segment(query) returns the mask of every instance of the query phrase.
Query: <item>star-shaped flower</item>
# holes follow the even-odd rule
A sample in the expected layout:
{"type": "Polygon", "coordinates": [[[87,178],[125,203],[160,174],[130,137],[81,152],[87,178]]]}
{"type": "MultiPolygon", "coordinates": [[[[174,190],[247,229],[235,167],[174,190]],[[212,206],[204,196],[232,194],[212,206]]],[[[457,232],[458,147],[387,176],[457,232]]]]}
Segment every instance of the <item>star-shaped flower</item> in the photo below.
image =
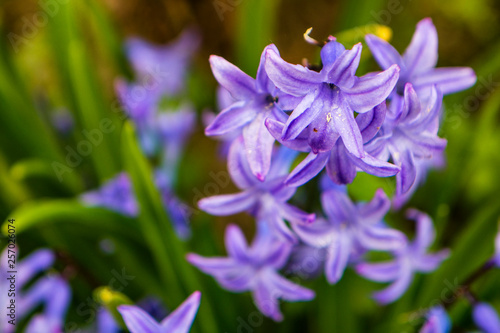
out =
{"type": "MultiPolygon", "coordinates": [[[[312,147],[311,138],[311,131],[307,128],[293,140],[285,141],[281,137],[285,124],[279,122],[271,119],[266,119],[266,125],[271,134],[283,145],[295,150],[311,153],[294,169],[285,181],[287,185],[296,187],[304,184],[317,175],[326,166],[327,173],[331,180],[340,185],[349,184],[354,180],[358,169],[379,177],[386,177],[393,176],[401,170],[395,165],[380,160],[366,153],[364,157],[360,158],[348,151],[344,143],[343,139],[338,139],[328,151],[318,153],[310,152],[312,147]]],[[[363,143],[369,142],[376,134],[384,122],[386,111],[385,103],[381,103],[372,110],[358,115],[355,120],[356,124],[361,132],[363,143]]]]}
{"type": "Polygon", "coordinates": [[[368,279],[379,282],[392,282],[392,284],[384,290],[374,293],[373,297],[380,303],[385,304],[393,302],[400,297],[406,290],[412,281],[413,277],[416,272],[430,272],[436,269],[449,254],[449,250],[442,250],[438,253],[432,254],[427,253],[428,249],[434,240],[435,236],[435,232],[431,220],[429,216],[416,210],[408,210],[407,217],[417,222],[417,227],[415,239],[411,242],[407,242],[405,247],[392,251],[395,258],[391,261],[378,263],[362,263],[357,265],[356,269],[358,273],[368,279]]]}
{"type": "MultiPolygon", "coordinates": [[[[384,40],[374,35],[367,35],[365,39],[374,57],[382,69],[387,69],[397,63],[401,70],[396,88],[391,98],[397,100],[402,98],[406,83],[412,83],[419,97],[424,100],[429,96],[431,88],[435,85],[444,95],[463,90],[472,86],[476,81],[476,76],[473,70],[467,67],[453,67],[435,68],[438,57],[438,38],[436,29],[429,17],[419,22],[410,44],[402,56],[388,43],[384,40]]],[[[395,101],[395,110],[397,107],[398,101],[395,101]]]]}
{"type": "Polygon", "coordinates": [[[396,176],[397,186],[396,192],[399,197],[409,191],[415,182],[417,174],[417,159],[429,159],[436,154],[440,154],[446,146],[447,140],[438,137],[438,118],[442,103],[442,94],[433,86],[427,104],[421,103],[412,85],[409,83],[405,85],[404,100],[401,108],[394,114],[388,114],[381,129],[372,141],[366,145],[366,150],[381,160],[388,160],[390,156],[395,163],[402,169],[396,176]]]}
{"type": "Polygon", "coordinates": [[[361,44],[356,44],[351,50],[347,50],[331,36],[321,51],[321,59],[324,66],[320,72],[316,72],[302,66],[289,64],[282,59],[274,48],[267,48],[265,66],[269,77],[280,90],[295,97],[300,99],[300,103],[296,106],[283,128],[282,141],[288,141],[297,138],[306,128],[309,133],[308,142],[314,154],[330,151],[340,136],[348,151],[358,158],[363,158],[365,154],[361,132],[355,120],[354,111],[361,113],[367,112],[383,102],[394,88],[399,76],[399,69],[397,65],[392,66],[385,71],[377,74],[369,74],[359,78],[355,76],[361,54],[361,44]]]}
{"type": "Polygon", "coordinates": [[[200,209],[213,215],[226,216],[245,211],[255,216],[257,220],[267,221],[276,234],[287,239],[292,242],[296,241],[296,237],[286,224],[285,219],[293,225],[313,222],[315,214],[308,214],[286,202],[295,194],[296,188],[285,186],[284,181],[289,171],[290,166],[298,153],[283,146],[274,154],[272,164],[266,180],[262,182],[254,177],[246,157],[243,138],[239,137],[232,145],[228,157],[228,167],[230,175],[233,181],[243,192],[235,194],[217,195],[200,200],[198,204],[200,209]]]}
{"type": "Polygon", "coordinates": [[[419,332],[420,333],[448,333],[451,329],[451,322],[449,317],[445,309],[441,306],[436,306],[431,308],[427,314],[427,320],[419,332]]]}
{"type": "Polygon", "coordinates": [[[226,250],[229,256],[225,257],[206,258],[193,254],[188,254],[188,261],[205,273],[213,276],[222,287],[230,291],[239,292],[251,291],[255,304],[262,313],[276,321],[281,321],[283,316],[279,308],[278,299],[289,301],[307,301],[313,299],[315,295],[313,291],[293,283],[281,276],[278,272],[286,263],[293,245],[277,238],[272,234],[264,222],[259,222],[257,234],[251,246],[249,247],[241,230],[235,224],[227,227],[225,237],[226,250]]]}
{"type": "Polygon", "coordinates": [[[295,230],[301,240],[310,245],[321,248],[327,248],[326,253],[325,273],[328,281],[333,284],[339,281],[345,269],[354,256],[368,250],[395,250],[404,246],[406,238],[401,232],[387,227],[382,220],[390,208],[390,201],[383,191],[379,189],[372,200],[367,203],[354,204],[343,190],[332,189],[322,193],[321,199],[323,209],[327,215],[327,220],[319,219],[308,225],[297,225],[295,230]]]}
{"type": "Polygon", "coordinates": [[[174,311],[159,323],[154,320],[149,314],[138,306],[130,305],[122,305],[117,308],[124,320],[127,327],[131,333],[185,333],[189,332],[200,305],[201,293],[196,291],[187,299],[174,311]]]}
{"type": "Polygon", "coordinates": [[[498,314],[494,308],[490,304],[483,302],[481,302],[474,305],[473,310],[473,318],[476,325],[480,328],[482,332],[487,333],[496,333],[500,332],[500,318],[498,314]]]}
{"type": "Polygon", "coordinates": [[[139,210],[131,182],[128,176],[124,171],[112,179],[107,181],[100,189],[84,193],[80,197],[84,204],[91,206],[104,207],[127,216],[132,217],[137,216],[139,210]]]}
{"type": "Polygon", "coordinates": [[[220,136],[239,131],[244,137],[244,147],[251,172],[259,179],[263,181],[269,171],[274,140],[265,127],[265,120],[269,118],[286,122],[286,115],[277,105],[280,98],[282,103],[286,100],[286,96],[278,96],[279,92],[269,79],[264,67],[264,57],[268,49],[278,52],[274,44],[264,48],[255,80],[224,59],[214,55],[209,58],[213,74],[221,86],[228,91],[236,101],[228,107],[222,110],[205,130],[206,136],[220,136]]]}

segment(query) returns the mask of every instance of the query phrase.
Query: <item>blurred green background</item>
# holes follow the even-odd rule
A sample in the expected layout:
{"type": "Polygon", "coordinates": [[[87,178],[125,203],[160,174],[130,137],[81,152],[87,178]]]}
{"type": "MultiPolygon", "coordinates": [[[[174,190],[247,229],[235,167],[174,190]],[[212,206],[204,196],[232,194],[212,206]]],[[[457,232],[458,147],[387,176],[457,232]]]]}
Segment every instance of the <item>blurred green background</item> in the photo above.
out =
{"type": "MultiPolygon", "coordinates": [[[[3,219],[16,218],[22,257],[38,247],[50,247],[58,253],[57,267],[71,282],[74,294],[67,321],[83,326],[89,318],[80,316],[75,308],[89,297],[94,289],[110,282],[112,271],[124,268],[138,278],[122,292],[134,300],[154,293],[174,308],[193,290],[171,291],[183,294],[172,301],[169,288],[159,276],[158,258],[152,259],[151,241],[143,231],[144,225],[105,210],[82,208],[74,198],[81,192],[95,188],[122,169],[148,170],[145,161],[130,166],[140,153],[129,148],[122,132],[123,116],[117,105],[113,82],[118,76],[132,78],[132,72],[123,52],[123,42],[127,37],[138,36],[157,43],[168,43],[188,26],[197,26],[202,35],[202,45],[191,70],[187,95],[201,112],[203,108],[215,108],[215,80],[211,75],[208,60],[210,54],[221,55],[254,77],[262,48],[271,42],[277,45],[283,58],[292,63],[300,63],[302,59],[317,60],[318,48],[304,42],[302,35],[308,27],[313,27],[312,36],[321,41],[331,34],[344,36],[347,49],[360,37],[365,25],[386,25],[392,29],[392,44],[402,53],[408,44],[418,21],[431,16],[439,34],[439,66],[470,66],[477,72],[478,83],[471,89],[445,98],[445,108],[441,136],[448,138],[447,166],[442,170],[432,172],[426,182],[416,193],[409,204],[433,216],[438,232],[435,248],[451,247],[452,255],[437,272],[417,278],[401,300],[386,307],[378,307],[368,296],[378,285],[366,281],[349,271],[337,286],[328,286],[323,278],[305,283],[317,291],[317,300],[308,303],[282,304],[286,320],[279,325],[267,320],[255,332],[414,332],[421,323],[414,315],[451,291],[449,284],[456,286],[491,255],[500,209],[500,1],[441,0],[277,1],[263,0],[159,1],[78,0],[1,1],[0,90],[0,213],[3,219]],[[96,128],[102,118],[111,118],[116,127],[82,162],[59,181],[51,163],[64,161],[67,146],[75,147],[82,138],[82,130],[96,128]],[[67,136],[54,130],[50,120],[61,109],[67,109],[75,118],[75,129],[67,136]],[[117,250],[111,254],[103,252],[98,244],[104,239],[112,239],[117,250]]],[[[225,164],[216,158],[215,142],[204,137],[201,120],[196,133],[190,141],[183,159],[177,187],[179,196],[193,207],[196,188],[204,194],[203,187],[212,181],[208,172],[225,170],[225,164]]],[[[193,214],[193,238],[185,244],[174,240],[172,231],[166,248],[170,262],[182,261],[187,250],[205,255],[223,255],[223,228],[229,222],[236,222],[252,235],[254,222],[246,215],[227,218],[216,218],[203,214],[193,214]]],[[[236,332],[239,317],[246,319],[255,309],[249,295],[237,295],[222,291],[214,281],[181,263],[184,268],[203,282],[205,292],[203,302],[210,299],[219,332],[236,332]]],[[[492,272],[472,286],[479,296],[500,309],[500,272],[492,272]]],[[[351,194],[358,199],[368,200],[379,185],[391,192],[392,182],[360,174],[350,188],[351,194]]],[[[452,319],[457,326],[471,328],[470,309],[466,302],[460,301],[452,309],[452,319]]],[[[299,201],[308,194],[318,198],[312,185],[301,190],[296,201],[305,209],[317,209],[317,200],[299,201]]],[[[393,213],[388,220],[411,234],[413,225],[403,219],[401,213],[393,213]]],[[[367,48],[358,74],[378,69],[367,48]]],[[[201,317],[193,330],[210,332],[201,317]]],[[[164,213],[152,206],[150,217],[165,219],[164,213]]],[[[234,189],[231,185],[221,191],[228,194],[234,189]]]]}

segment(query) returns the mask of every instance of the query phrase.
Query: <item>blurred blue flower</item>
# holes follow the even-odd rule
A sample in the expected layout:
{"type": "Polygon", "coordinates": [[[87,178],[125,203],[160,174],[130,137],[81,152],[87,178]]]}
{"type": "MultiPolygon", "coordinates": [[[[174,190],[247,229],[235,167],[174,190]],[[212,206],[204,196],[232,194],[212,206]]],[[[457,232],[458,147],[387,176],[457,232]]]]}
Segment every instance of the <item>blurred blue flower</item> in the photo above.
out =
{"type": "Polygon", "coordinates": [[[306,225],[297,225],[294,229],[301,240],[310,245],[320,248],[326,248],[325,274],[329,282],[333,284],[340,280],[347,265],[358,254],[368,250],[397,250],[405,245],[406,239],[404,234],[396,230],[387,227],[382,220],[390,208],[390,200],[381,189],[377,191],[373,199],[367,203],[354,204],[345,192],[337,189],[332,189],[322,193],[321,197],[323,209],[328,216],[328,220],[318,219],[313,223],[306,225]]]}
{"type": "Polygon", "coordinates": [[[421,104],[415,91],[410,83],[405,86],[403,106],[394,114],[388,114],[380,130],[376,135],[366,146],[366,150],[383,161],[391,159],[401,170],[396,176],[396,196],[405,195],[414,185],[418,174],[416,160],[423,159],[429,159],[436,154],[442,153],[446,146],[447,140],[438,137],[438,119],[442,101],[442,94],[433,86],[427,104],[421,104]]]}
{"type": "Polygon", "coordinates": [[[185,89],[187,73],[193,56],[197,50],[201,42],[200,35],[196,29],[192,28],[188,28],[174,41],[166,45],[156,45],[138,38],[130,38],[126,43],[125,49],[129,60],[131,62],[136,75],[136,80],[143,85],[148,85],[154,88],[161,95],[174,96],[180,93],[185,89]]]}
{"type": "Polygon", "coordinates": [[[260,180],[264,180],[270,168],[274,139],[265,128],[265,119],[269,118],[277,120],[286,121],[287,115],[276,105],[280,98],[277,90],[266,74],[264,66],[264,57],[268,49],[278,52],[274,44],[264,48],[255,80],[224,59],[214,55],[209,58],[213,74],[221,86],[228,91],[236,101],[221,111],[206,129],[205,134],[209,136],[221,136],[238,131],[243,137],[246,156],[253,174],[260,180]]]}
{"type": "Polygon", "coordinates": [[[128,329],[129,329],[131,333],[185,333],[189,332],[200,305],[201,293],[196,291],[175,310],[159,323],[155,320],[145,311],[138,306],[128,305],[122,305],[118,306],[118,310],[122,316],[128,329]]]}
{"type": "MultiPolygon", "coordinates": [[[[16,297],[17,304],[16,321],[18,323],[24,318],[28,317],[33,311],[41,305],[43,305],[43,312],[34,316],[28,325],[27,332],[42,332],[46,331],[55,332],[62,332],[64,327],[65,318],[71,297],[71,290],[68,283],[58,275],[54,274],[44,275],[32,282],[39,274],[50,268],[53,264],[55,258],[53,252],[47,249],[40,249],[32,253],[17,264],[16,297]],[[39,327],[44,327],[44,330],[40,330],[39,327]]],[[[7,249],[5,249],[2,254],[1,270],[0,275],[0,291],[8,290],[10,284],[7,266],[7,249]]],[[[7,320],[0,321],[0,327],[4,333],[13,332],[15,326],[8,324],[7,320]]],[[[0,294],[0,306],[5,309],[9,301],[7,293],[0,294]]]]}
{"type": "Polygon", "coordinates": [[[228,158],[228,167],[231,178],[236,185],[242,192],[235,194],[219,195],[206,198],[199,201],[198,206],[204,211],[214,215],[225,216],[247,211],[260,220],[267,221],[275,234],[295,243],[296,238],[292,231],[287,227],[285,220],[291,223],[292,227],[296,224],[313,222],[315,214],[308,214],[286,202],[295,194],[296,188],[286,186],[283,182],[285,179],[291,164],[298,153],[283,146],[275,152],[270,170],[264,183],[254,177],[247,160],[242,136],[240,136],[231,147],[228,158]]]}
{"type": "MultiPolygon", "coordinates": [[[[344,185],[352,182],[356,175],[358,169],[379,177],[386,177],[393,176],[399,172],[399,168],[392,164],[380,160],[366,153],[364,157],[360,158],[348,151],[342,139],[336,141],[329,151],[318,153],[311,152],[310,140],[310,132],[309,128],[304,129],[295,139],[286,141],[281,138],[285,124],[270,119],[266,119],[266,125],[269,131],[281,144],[292,149],[305,152],[310,152],[308,156],[293,170],[285,182],[288,186],[299,186],[304,184],[317,175],[326,166],[326,170],[329,177],[337,184],[344,185]]],[[[358,115],[355,120],[356,124],[361,132],[363,143],[369,142],[375,135],[383,124],[385,118],[386,108],[385,103],[381,103],[372,110],[358,115]]]]}
{"type": "Polygon", "coordinates": [[[262,313],[276,321],[281,321],[283,316],[279,308],[278,299],[289,301],[307,301],[313,299],[315,295],[313,291],[295,284],[279,275],[278,270],[285,266],[293,245],[277,238],[270,231],[266,222],[259,222],[256,236],[250,248],[240,228],[234,225],[229,225],[226,230],[225,243],[229,257],[205,258],[195,254],[188,254],[188,261],[205,273],[213,276],[222,287],[230,291],[239,292],[251,291],[255,304],[262,313]]]}
{"type": "Polygon", "coordinates": [[[474,305],[473,310],[473,318],[476,325],[485,333],[496,333],[500,332],[500,318],[498,314],[494,308],[490,305],[483,302],[481,302],[474,305]]]}
{"type": "Polygon", "coordinates": [[[429,216],[416,210],[410,209],[407,213],[408,218],[416,221],[416,235],[413,242],[406,242],[406,246],[392,251],[394,256],[394,260],[386,262],[374,263],[361,263],[356,266],[357,273],[368,279],[378,282],[392,282],[392,284],[382,291],[377,292],[373,294],[374,299],[380,303],[385,304],[390,303],[402,296],[411,283],[416,272],[430,272],[436,269],[449,255],[449,251],[445,250],[432,254],[427,253],[428,249],[431,245],[435,238],[435,231],[431,220],[429,216]]]}
{"type": "Polygon", "coordinates": [[[451,322],[449,317],[446,311],[441,305],[431,308],[427,314],[427,320],[419,332],[420,333],[446,333],[450,332],[451,328],[451,322]]]}
{"type": "Polygon", "coordinates": [[[321,59],[324,66],[320,72],[316,72],[302,66],[290,64],[281,59],[278,52],[273,48],[268,48],[266,52],[265,67],[269,77],[280,90],[299,99],[300,103],[297,104],[283,129],[282,140],[287,141],[296,139],[306,128],[308,132],[307,141],[314,154],[330,151],[340,137],[348,151],[358,158],[365,157],[362,135],[354,116],[354,112],[363,113],[370,111],[385,100],[393,89],[399,77],[399,69],[396,64],[385,71],[377,74],[369,74],[359,78],[355,76],[361,53],[361,43],[355,45],[351,50],[347,50],[331,36],[321,51],[321,59]]]}
{"type": "Polygon", "coordinates": [[[134,217],[138,215],[139,209],[132,186],[131,182],[128,176],[124,171],[102,185],[100,189],[84,193],[79,197],[85,205],[92,206],[103,207],[130,217],[134,217]]]}
{"type": "Polygon", "coordinates": [[[373,55],[382,69],[386,69],[396,64],[400,67],[401,71],[395,90],[391,97],[395,106],[389,110],[397,110],[402,102],[403,94],[407,83],[412,83],[419,97],[425,101],[430,94],[434,84],[444,95],[463,90],[472,86],[476,81],[476,76],[473,70],[467,67],[455,67],[435,68],[438,57],[438,38],[436,29],[430,18],[425,18],[418,23],[414,34],[410,44],[402,56],[388,43],[379,37],[372,35],[367,35],[365,39],[373,55]]]}

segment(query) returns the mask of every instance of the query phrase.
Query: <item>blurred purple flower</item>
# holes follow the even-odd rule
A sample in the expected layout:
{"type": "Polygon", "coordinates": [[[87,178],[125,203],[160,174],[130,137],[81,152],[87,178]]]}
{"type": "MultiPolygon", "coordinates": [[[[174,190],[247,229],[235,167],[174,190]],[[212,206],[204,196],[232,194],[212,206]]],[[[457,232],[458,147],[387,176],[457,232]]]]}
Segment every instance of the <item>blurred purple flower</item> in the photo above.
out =
{"type": "Polygon", "coordinates": [[[357,265],[356,269],[359,274],[370,280],[378,282],[392,282],[392,284],[384,290],[374,293],[373,297],[378,302],[384,304],[390,303],[402,296],[411,283],[416,272],[430,272],[436,269],[449,255],[449,251],[445,250],[432,254],[427,253],[428,249],[431,245],[435,238],[435,233],[432,221],[429,216],[416,210],[410,209],[407,213],[408,218],[416,221],[417,225],[416,231],[416,235],[413,242],[406,242],[406,246],[392,251],[394,256],[394,260],[388,262],[372,263],[362,263],[357,265]]]}
{"type": "Polygon", "coordinates": [[[231,178],[236,185],[242,192],[235,194],[219,195],[206,198],[199,201],[198,206],[204,211],[214,215],[225,216],[247,211],[259,220],[267,221],[276,234],[292,242],[296,241],[296,237],[286,224],[285,220],[291,223],[293,228],[295,224],[308,223],[314,221],[315,215],[306,213],[286,202],[295,194],[296,188],[286,186],[283,182],[293,161],[298,153],[285,147],[281,147],[275,152],[270,170],[264,183],[254,177],[247,160],[242,136],[240,136],[231,147],[228,158],[228,167],[231,178]]]}
{"type": "Polygon", "coordinates": [[[127,327],[131,333],[168,333],[172,332],[179,333],[185,333],[189,332],[200,305],[201,293],[196,291],[187,299],[174,311],[159,323],[155,320],[145,311],[138,306],[128,305],[121,305],[117,308],[124,320],[127,327]]]}
{"type": "Polygon", "coordinates": [[[473,310],[473,318],[476,325],[480,328],[482,332],[487,333],[496,333],[500,332],[500,318],[498,314],[494,308],[490,305],[486,303],[482,302],[474,305],[473,310]]]}
{"type": "Polygon", "coordinates": [[[200,35],[196,29],[192,28],[188,28],[174,41],[166,45],[156,45],[138,38],[130,38],[126,43],[126,53],[135,71],[138,81],[145,85],[152,86],[161,95],[175,96],[185,89],[186,81],[186,77],[192,57],[197,50],[201,42],[200,35]]]}
{"type": "Polygon", "coordinates": [[[493,259],[495,264],[499,269],[500,267],[500,224],[499,226],[499,230],[496,236],[495,241],[495,254],[493,259]]]}
{"type": "Polygon", "coordinates": [[[366,146],[366,150],[380,159],[386,161],[391,157],[394,163],[402,169],[396,176],[396,195],[401,196],[408,192],[415,183],[418,174],[416,159],[430,159],[433,155],[442,153],[447,144],[447,140],[437,137],[438,128],[437,124],[442,102],[442,94],[433,86],[427,105],[422,105],[412,85],[408,83],[405,88],[403,105],[396,114],[387,116],[383,126],[373,139],[366,146]]]}
{"type": "Polygon", "coordinates": [[[328,216],[328,220],[318,219],[313,223],[306,225],[297,225],[294,229],[301,240],[310,245],[320,248],[326,248],[325,274],[329,283],[334,284],[340,280],[346,267],[355,254],[369,250],[397,250],[405,246],[406,239],[404,234],[396,230],[387,227],[382,220],[390,208],[390,201],[383,191],[379,189],[372,200],[367,203],[354,204],[345,192],[335,189],[322,192],[321,200],[323,209],[328,216]]]}
{"type": "Polygon", "coordinates": [[[431,308],[427,314],[427,320],[419,332],[420,333],[446,333],[450,332],[451,328],[451,322],[449,317],[445,309],[441,306],[436,306],[431,308]]]}
{"type": "Polygon", "coordinates": [[[399,68],[395,65],[383,72],[376,74],[369,74],[359,78],[355,76],[361,53],[361,43],[355,45],[351,50],[347,50],[331,36],[321,50],[322,70],[318,73],[302,66],[289,64],[280,58],[279,54],[275,48],[268,48],[266,52],[265,67],[269,77],[280,90],[300,100],[283,128],[282,141],[288,141],[297,138],[304,130],[308,130],[307,140],[314,154],[331,151],[340,136],[348,151],[358,158],[365,157],[362,135],[354,116],[354,111],[361,113],[367,112],[383,102],[394,88],[399,76],[399,68]]]}
{"type": "Polygon", "coordinates": [[[224,59],[214,55],[209,58],[213,74],[221,86],[229,92],[236,102],[222,110],[205,130],[206,136],[221,136],[238,131],[242,134],[244,141],[244,147],[251,171],[259,180],[263,181],[268,173],[270,168],[274,139],[268,132],[265,126],[265,119],[269,118],[277,120],[286,121],[287,116],[277,105],[279,100],[278,91],[268,77],[264,67],[264,56],[269,49],[278,52],[274,45],[269,45],[263,51],[255,80],[224,59]]]}
{"type": "MultiPolygon", "coordinates": [[[[27,332],[41,332],[36,328],[45,327],[43,331],[47,331],[47,327],[53,332],[63,332],[64,320],[71,298],[71,290],[67,282],[59,276],[54,274],[42,276],[33,283],[26,287],[34,278],[52,266],[55,258],[53,252],[47,249],[39,249],[20,261],[17,265],[17,272],[16,289],[18,290],[16,299],[17,303],[16,319],[17,323],[28,316],[31,312],[41,305],[43,305],[43,313],[35,316],[28,326],[27,332]]],[[[7,269],[7,248],[2,254],[2,261],[0,277],[0,290],[7,290],[9,283],[7,269]]],[[[1,331],[7,333],[12,332],[15,326],[9,325],[6,319],[0,323],[1,331]]],[[[0,304],[2,308],[6,308],[9,301],[7,293],[0,295],[0,304]]]]}
{"type": "Polygon", "coordinates": [[[382,69],[386,69],[395,64],[399,66],[401,70],[398,82],[395,91],[391,96],[396,110],[398,109],[403,96],[404,90],[407,83],[412,83],[420,98],[425,101],[430,94],[434,84],[444,95],[463,90],[472,86],[476,81],[476,76],[473,70],[467,67],[455,67],[435,68],[438,57],[438,38],[436,29],[430,18],[425,18],[419,22],[410,44],[402,56],[388,43],[379,37],[372,35],[367,35],[365,39],[374,57],[382,69]]]}
{"type": "MultiPolygon", "coordinates": [[[[285,181],[287,185],[296,187],[304,184],[317,175],[326,165],[326,170],[329,177],[337,184],[344,185],[352,182],[356,175],[358,169],[379,177],[386,177],[393,176],[399,172],[399,168],[392,164],[379,160],[367,153],[362,159],[348,151],[342,139],[336,141],[329,151],[318,153],[311,152],[310,129],[307,128],[294,139],[287,141],[280,139],[286,124],[270,119],[266,119],[266,125],[269,131],[281,144],[295,150],[311,153],[294,169],[285,181]]],[[[372,110],[358,115],[355,120],[356,124],[361,132],[363,143],[369,142],[376,134],[384,122],[386,110],[385,103],[381,103],[372,110]]]]}
{"type": "Polygon", "coordinates": [[[100,189],[87,192],[81,195],[80,198],[85,205],[92,206],[103,207],[130,217],[134,217],[138,215],[139,210],[133,190],[131,182],[128,176],[124,171],[102,185],[100,189]]]}
{"type": "Polygon", "coordinates": [[[52,124],[56,129],[57,131],[64,135],[68,135],[74,128],[75,122],[73,115],[65,108],[61,108],[53,111],[50,115],[52,124]]]}
{"type": "Polygon", "coordinates": [[[313,291],[295,284],[282,277],[278,272],[286,263],[293,245],[277,238],[269,230],[266,222],[259,222],[256,236],[250,248],[240,228],[234,225],[227,226],[225,237],[225,244],[229,257],[205,258],[195,254],[189,254],[187,258],[189,262],[205,273],[213,276],[223,288],[235,292],[251,291],[255,304],[262,313],[276,321],[281,321],[283,316],[279,308],[278,299],[289,301],[307,301],[313,299],[315,295],[313,291]]]}

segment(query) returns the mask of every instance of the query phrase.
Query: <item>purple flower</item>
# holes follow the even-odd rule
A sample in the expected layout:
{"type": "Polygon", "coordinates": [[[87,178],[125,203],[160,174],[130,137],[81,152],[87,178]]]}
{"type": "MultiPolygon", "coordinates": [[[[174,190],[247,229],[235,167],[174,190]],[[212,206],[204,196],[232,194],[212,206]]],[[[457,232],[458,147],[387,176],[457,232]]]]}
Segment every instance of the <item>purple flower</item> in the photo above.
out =
{"type": "Polygon", "coordinates": [[[305,301],[313,299],[315,295],[313,291],[295,284],[281,276],[278,272],[286,263],[293,245],[277,238],[271,233],[265,222],[259,222],[257,234],[251,246],[249,247],[241,230],[235,224],[227,227],[225,237],[225,244],[229,257],[204,258],[195,254],[188,254],[187,260],[205,273],[213,276],[223,288],[235,292],[251,291],[255,304],[262,313],[276,321],[281,321],[283,316],[279,308],[278,299],[289,301],[305,301]]]}
{"type": "MultiPolygon", "coordinates": [[[[29,315],[34,310],[39,306],[43,304],[43,313],[35,316],[29,326],[31,329],[26,332],[41,332],[35,328],[43,324],[46,330],[50,327],[50,332],[62,332],[64,325],[64,320],[71,298],[71,291],[67,282],[59,276],[54,274],[48,275],[44,275],[35,281],[26,289],[26,285],[32,281],[39,274],[51,267],[54,261],[54,254],[49,249],[39,249],[28,256],[18,263],[17,268],[18,273],[16,283],[17,291],[17,314],[16,321],[18,322],[29,315]]],[[[7,248],[2,254],[2,261],[0,277],[0,290],[7,290],[9,281],[6,267],[7,261],[7,248]]],[[[4,321],[0,325],[2,332],[8,333],[13,331],[13,326],[4,321]]],[[[0,295],[0,304],[4,309],[8,304],[7,293],[0,295]]]]}
{"type": "Polygon", "coordinates": [[[198,204],[200,209],[213,215],[226,216],[245,211],[249,212],[259,220],[266,220],[277,235],[294,242],[296,238],[292,231],[287,227],[285,220],[291,223],[292,227],[296,224],[313,222],[315,214],[308,214],[287,203],[297,189],[287,186],[283,183],[285,179],[291,164],[296,156],[296,152],[282,146],[274,155],[271,167],[264,183],[254,177],[246,157],[243,138],[239,137],[231,147],[228,158],[228,170],[235,185],[243,191],[236,194],[220,195],[202,199],[198,204]]]}
{"type": "Polygon", "coordinates": [[[126,173],[122,172],[112,179],[107,181],[100,189],[84,193],[80,197],[84,204],[91,206],[103,207],[133,218],[138,215],[139,209],[135,197],[130,179],[126,173]]]}
{"type": "Polygon", "coordinates": [[[288,141],[296,138],[307,129],[307,139],[313,153],[330,152],[340,136],[347,150],[355,156],[361,158],[365,157],[362,135],[354,116],[354,111],[361,113],[367,112],[383,102],[394,88],[399,76],[399,69],[396,64],[385,71],[378,74],[369,74],[359,78],[355,76],[361,53],[361,44],[356,44],[351,50],[347,50],[331,36],[321,51],[321,58],[324,68],[319,72],[312,71],[302,66],[290,64],[281,59],[277,51],[273,48],[267,48],[265,66],[268,76],[280,90],[300,100],[286,122],[282,135],[282,141],[288,141]]]}
{"type": "MultiPolygon", "coordinates": [[[[358,170],[359,169],[379,177],[385,177],[392,176],[399,172],[399,167],[394,165],[377,159],[366,152],[364,157],[360,158],[348,151],[342,139],[336,141],[329,151],[317,153],[311,152],[291,173],[285,181],[287,185],[296,187],[304,184],[317,175],[326,166],[327,173],[331,180],[340,185],[351,183],[354,179],[358,170]]],[[[372,110],[358,115],[355,120],[356,124],[361,132],[363,143],[369,142],[376,134],[384,122],[386,111],[385,103],[381,103],[372,110]]],[[[271,134],[282,144],[292,149],[305,152],[310,152],[312,146],[310,132],[309,128],[304,129],[295,139],[287,141],[282,140],[281,136],[286,124],[270,119],[266,119],[266,125],[271,134]]]]}
{"type": "Polygon", "coordinates": [[[451,322],[449,317],[445,310],[442,306],[436,306],[431,308],[427,314],[427,320],[419,332],[422,333],[446,333],[450,332],[451,328],[451,322]]]}
{"type": "Polygon", "coordinates": [[[389,114],[380,130],[372,141],[367,144],[366,150],[383,161],[390,159],[402,169],[396,176],[397,185],[396,192],[397,196],[401,196],[409,191],[415,183],[418,174],[416,159],[429,159],[436,154],[442,153],[447,144],[446,140],[438,137],[438,118],[442,100],[442,94],[433,86],[426,106],[422,105],[412,85],[408,83],[405,87],[403,104],[396,114],[389,114]]]}
{"type": "Polygon", "coordinates": [[[301,240],[312,246],[320,248],[326,248],[325,274],[329,282],[333,284],[339,281],[350,260],[357,255],[367,250],[396,250],[404,246],[406,240],[405,235],[398,231],[385,226],[382,220],[390,208],[390,201],[381,189],[377,191],[372,201],[355,205],[344,191],[333,189],[321,193],[322,206],[328,217],[328,220],[318,219],[313,223],[308,225],[297,225],[295,230],[301,240]]]}
{"type": "Polygon", "coordinates": [[[266,74],[264,67],[264,54],[269,50],[278,51],[273,44],[264,48],[255,80],[224,59],[213,54],[210,58],[210,62],[214,76],[222,87],[229,91],[236,102],[221,111],[210,125],[205,129],[205,134],[209,136],[219,136],[238,131],[242,133],[244,141],[244,148],[251,171],[258,179],[263,180],[269,172],[274,139],[268,132],[264,123],[267,118],[284,121],[286,120],[286,114],[277,107],[277,90],[266,74]]]}
{"type": "Polygon", "coordinates": [[[394,94],[390,97],[395,99],[396,105],[403,95],[406,83],[412,83],[420,98],[424,100],[430,95],[431,90],[434,85],[445,95],[471,87],[476,81],[476,76],[473,70],[467,67],[459,67],[435,68],[438,57],[438,42],[437,31],[430,18],[426,18],[419,22],[410,44],[402,56],[388,43],[382,39],[373,35],[367,35],[365,39],[373,55],[382,69],[386,69],[395,64],[399,66],[401,70],[398,82],[394,94]]]}
{"type": "Polygon", "coordinates": [[[482,302],[474,305],[473,310],[473,317],[474,321],[479,328],[485,333],[496,333],[500,332],[500,319],[495,309],[490,305],[486,303],[482,302]]]}
{"type": "Polygon", "coordinates": [[[152,318],[148,313],[137,306],[129,305],[122,305],[117,308],[124,320],[127,327],[131,333],[168,333],[172,332],[179,333],[185,333],[189,332],[200,305],[201,293],[196,291],[187,299],[173,312],[159,323],[152,318]]]}
{"type": "Polygon", "coordinates": [[[382,291],[377,292],[372,296],[380,303],[385,304],[393,302],[401,296],[406,290],[412,281],[413,277],[416,272],[430,272],[436,269],[443,260],[447,258],[449,254],[449,250],[442,250],[438,253],[432,254],[426,252],[434,240],[435,234],[432,222],[429,216],[416,210],[410,209],[407,213],[407,218],[417,221],[416,236],[412,243],[407,241],[405,246],[399,249],[393,250],[394,259],[392,261],[376,263],[362,263],[357,265],[356,269],[358,273],[368,279],[379,282],[392,282],[392,284],[382,291]]]}
{"type": "Polygon", "coordinates": [[[161,95],[175,96],[184,90],[186,82],[186,77],[192,57],[198,48],[200,43],[200,34],[193,28],[188,28],[177,39],[169,44],[161,46],[152,44],[138,38],[130,38],[126,44],[126,54],[131,62],[139,82],[153,86],[156,91],[161,95]]]}

